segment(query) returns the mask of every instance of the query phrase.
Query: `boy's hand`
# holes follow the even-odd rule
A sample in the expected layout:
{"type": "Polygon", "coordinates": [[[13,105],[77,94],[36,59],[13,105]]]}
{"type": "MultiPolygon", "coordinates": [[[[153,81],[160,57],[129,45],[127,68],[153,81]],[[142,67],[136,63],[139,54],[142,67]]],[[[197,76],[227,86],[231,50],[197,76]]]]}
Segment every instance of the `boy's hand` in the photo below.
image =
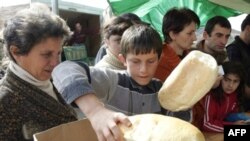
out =
{"type": "Polygon", "coordinates": [[[130,125],[131,127],[131,123],[128,118],[128,117],[121,113],[114,112],[107,109],[103,107],[102,107],[98,109],[97,108],[93,115],[90,116],[89,119],[97,135],[98,141],[123,141],[123,134],[119,127],[118,128],[118,123],[129,127],[130,125]]]}
{"type": "Polygon", "coordinates": [[[122,124],[129,127],[133,123],[131,123],[126,115],[106,109],[103,104],[99,100],[93,93],[89,93],[91,94],[81,96],[75,100],[75,102],[81,110],[87,117],[90,121],[99,141],[123,141],[123,134],[119,127],[118,128],[118,124],[122,124]]]}

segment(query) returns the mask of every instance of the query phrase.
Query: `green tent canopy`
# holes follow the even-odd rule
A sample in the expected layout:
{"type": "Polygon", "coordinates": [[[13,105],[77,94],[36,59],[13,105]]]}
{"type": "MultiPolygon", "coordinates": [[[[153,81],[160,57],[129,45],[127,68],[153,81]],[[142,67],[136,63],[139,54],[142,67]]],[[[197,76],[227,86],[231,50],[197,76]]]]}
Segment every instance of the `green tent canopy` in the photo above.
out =
{"type": "Polygon", "coordinates": [[[218,5],[213,3],[208,0],[107,0],[112,10],[115,15],[120,15],[120,14],[129,12],[134,13],[137,15],[144,21],[151,24],[152,28],[153,26],[161,35],[162,21],[163,17],[167,10],[173,7],[186,7],[194,11],[199,16],[201,23],[200,27],[203,27],[208,19],[216,15],[219,15],[227,17],[237,16],[237,15],[241,14],[241,12],[228,8],[218,5]]]}

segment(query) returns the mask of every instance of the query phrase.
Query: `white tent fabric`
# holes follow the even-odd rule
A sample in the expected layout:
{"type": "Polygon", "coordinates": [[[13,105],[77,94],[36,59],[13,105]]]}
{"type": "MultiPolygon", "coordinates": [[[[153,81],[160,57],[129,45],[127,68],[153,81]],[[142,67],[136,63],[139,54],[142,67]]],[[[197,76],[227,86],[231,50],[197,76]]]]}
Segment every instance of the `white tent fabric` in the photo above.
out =
{"type": "Polygon", "coordinates": [[[247,15],[248,14],[243,14],[235,17],[231,17],[227,19],[230,21],[232,28],[233,29],[240,32],[241,30],[241,24],[243,20],[244,20],[247,15]]]}

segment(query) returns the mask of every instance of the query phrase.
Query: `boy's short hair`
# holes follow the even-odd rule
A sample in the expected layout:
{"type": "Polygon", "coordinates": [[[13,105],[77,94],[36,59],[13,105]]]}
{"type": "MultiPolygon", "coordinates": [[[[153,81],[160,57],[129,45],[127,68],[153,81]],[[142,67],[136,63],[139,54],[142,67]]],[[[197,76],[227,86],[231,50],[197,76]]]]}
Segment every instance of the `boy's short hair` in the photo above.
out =
{"type": "Polygon", "coordinates": [[[121,54],[126,57],[127,54],[130,53],[137,54],[135,55],[141,54],[145,54],[150,53],[153,49],[158,55],[158,57],[159,59],[162,51],[162,41],[160,36],[156,30],[149,26],[144,24],[137,24],[135,25],[134,25],[129,28],[123,33],[121,41],[121,54]]]}

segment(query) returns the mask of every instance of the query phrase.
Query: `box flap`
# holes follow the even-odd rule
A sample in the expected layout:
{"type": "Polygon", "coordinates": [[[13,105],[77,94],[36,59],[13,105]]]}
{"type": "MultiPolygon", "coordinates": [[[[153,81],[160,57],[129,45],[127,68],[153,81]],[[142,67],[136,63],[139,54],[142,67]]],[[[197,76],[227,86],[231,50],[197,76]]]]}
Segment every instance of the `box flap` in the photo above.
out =
{"type": "Polygon", "coordinates": [[[97,141],[97,138],[95,133],[89,121],[90,120],[84,119],[81,120],[72,122],[60,125],[47,130],[33,135],[35,141],[97,141]]]}

